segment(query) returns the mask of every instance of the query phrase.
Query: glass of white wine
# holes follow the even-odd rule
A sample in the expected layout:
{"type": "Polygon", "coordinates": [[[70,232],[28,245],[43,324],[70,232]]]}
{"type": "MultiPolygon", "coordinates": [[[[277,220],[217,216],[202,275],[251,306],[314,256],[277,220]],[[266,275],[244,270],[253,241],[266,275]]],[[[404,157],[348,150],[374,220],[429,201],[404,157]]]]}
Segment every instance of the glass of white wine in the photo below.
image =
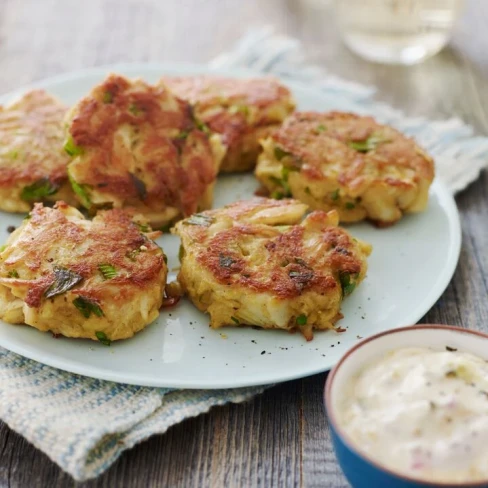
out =
{"type": "Polygon", "coordinates": [[[335,10],[340,31],[346,45],[353,51],[362,57],[372,61],[389,64],[412,64],[417,63],[439,52],[448,42],[455,22],[459,16],[462,8],[463,0],[335,0],[335,10]]]}

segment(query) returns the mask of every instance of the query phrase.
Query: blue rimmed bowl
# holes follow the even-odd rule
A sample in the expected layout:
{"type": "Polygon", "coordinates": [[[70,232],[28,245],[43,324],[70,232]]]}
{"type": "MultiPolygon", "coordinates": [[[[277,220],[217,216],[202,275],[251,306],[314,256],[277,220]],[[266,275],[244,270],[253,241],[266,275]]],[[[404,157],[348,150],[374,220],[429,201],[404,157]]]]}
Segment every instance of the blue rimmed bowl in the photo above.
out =
{"type": "Polygon", "coordinates": [[[406,347],[429,347],[443,351],[447,347],[474,354],[488,361],[488,335],[475,331],[449,326],[429,324],[398,328],[375,335],[360,342],[346,353],[328,376],[324,392],[324,399],[330,427],[332,439],[337,459],[346,477],[354,488],[419,488],[446,487],[473,488],[488,487],[488,479],[480,482],[444,483],[425,481],[398,473],[386,467],[363,452],[347,434],[338,421],[338,412],[342,401],[346,386],[365,365],[381,357],[389,351],[406,347]]]}

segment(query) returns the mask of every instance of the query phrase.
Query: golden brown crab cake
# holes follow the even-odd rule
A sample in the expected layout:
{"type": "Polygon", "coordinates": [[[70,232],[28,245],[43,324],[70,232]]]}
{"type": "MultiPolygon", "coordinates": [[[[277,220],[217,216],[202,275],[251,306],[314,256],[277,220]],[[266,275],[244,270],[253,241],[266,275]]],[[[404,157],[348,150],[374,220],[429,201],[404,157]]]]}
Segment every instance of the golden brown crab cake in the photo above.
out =
{"type": "Polygon", "coordinates": [[[204,212],[179,222],[173,231],[181,237],[182,247],[180,252],[181,268],[178,279],[197,309],[210,314],[210,327],[250,325],[273,329],[300,330],[308,340],[313,338],[313,329],[331,329],[342,316],[340,310],[342,300],[364,279],[367,268],[366,258],[371,252],[371,246],[356,239],[338,225],[337,212],[309,211],[308,206],[295,200],[278,200],[258,198],[231,204],[223,208],[204,212]]]}
{"type": "Polygon", "coordinates": [[[76,202],[69,183],[66,169],[69,158],[63,149],[64,135],[64,118],[68,109],[61,102],[42,90],[32,90],[13,103],[4,107],[0,106],[0,209],[9,212],[28,212],[36,201],[54,201],[62,199],[75,203],[76,202]]]}
{"type": "Polygon", "coordinates": [[[150,239],[161,233],[153,233],[147,225],[136,224],[137,216],[133,218],[120,209],[101,211],[92,221],[86,220],[79,211],[60,201],[51,209],[36,203],[30,215],[17,230],[12,233],[0,255],[0,318],[12,324],[27,324],[43,331],[48,331],[70,337],[87,338],[104,342],[131,337],[157,318],[162,301],[167,274],[166,259],[161,248],[150,239]]]}
{"type": "Polygon", "coordinates": [[[423,211],[427,205],[429,188],[434,177],[434,162],[414,141],[389,126],[377,124],[373,118],[348,113],[332,112],[328,113],[298,112],[289,117],[280,129],[263,142],[263,150],[256,169],[256,176],[275,198],[291,195],[316,209],[337,210],[341,221],[352,222],[369,219],[381,226],[391,225],[400,219],[404,213],[423,211]]]}
{"type": "Polygon", "coordinates": [[[111,207],[118,208],[132,207],[148,218],[153,225],[161,226],[202,209],[211,208],[215,178],[224,152],[219,136],[210,136],[198,128],[188,103],[178,99],[164,85],[152,86],[141,80],[131,80],[112,74],[94,89],[73,108],[69,115],[69,136],[64,148],[73,158],[68,168],[69,177],[81,204],[90,209],[111,207]]]}
{"type": "Polygon", "coordinates": [[[174,93],[194,105],[195,115],[213,131],[222,135],[227,152],[220,168],[221,172],[247,171],[254,168],[258,155],[261,150],[259,140],[270,135],[296,107],[289,90],[273,78],[242,79],[228,78],[217,76],[201,75],[185,77],[166,77],[162,80],[174,93]]]}

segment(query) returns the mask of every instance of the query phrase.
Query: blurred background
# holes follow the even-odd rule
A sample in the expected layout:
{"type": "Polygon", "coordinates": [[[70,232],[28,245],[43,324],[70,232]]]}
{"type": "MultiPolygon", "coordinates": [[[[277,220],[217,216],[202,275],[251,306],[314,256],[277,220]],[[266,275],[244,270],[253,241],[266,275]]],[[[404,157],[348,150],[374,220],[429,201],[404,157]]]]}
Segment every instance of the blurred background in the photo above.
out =
{"type": "MultiPolygon", "coordinates": [[[[250,29],[267,25],[273,27],[276,33],[294,36],[301,41],[310,60],[337,75],[363,83],[375,85],[380,89],[381,98],[412,113],[434,113],[441,117],[456,114],[464,116],[462,100],[436,96],[436,92],[445,92],[447,83],[454,92],[463,90],[460,84],[472,84],[480,98],[477,105],[487,105],[488,51],[488,2],[484,0],[423,0],[432,3],[455,3],[462,6],[449,46],[438,55],[414,66],[404,67],[379,65],[364,60],[349,50],[341,40],[332,0],[47,0],[0,0],[0,89],[5,92],[36,79],[82,68],[118,62],[173,61],[204,63],[229,48],[250,29]]],[[[378,0],[337,0],[342,9],[342,18],[348,20],[365,16],[357,10],[365,7],[374,13],[378,0]]],[[[468,118],[480,129],[488,130],[481,114],[470,114],[468,118]]],[[[400,5],[411,4],[411,0],[379,0],[383,2],[400,5]]]]}

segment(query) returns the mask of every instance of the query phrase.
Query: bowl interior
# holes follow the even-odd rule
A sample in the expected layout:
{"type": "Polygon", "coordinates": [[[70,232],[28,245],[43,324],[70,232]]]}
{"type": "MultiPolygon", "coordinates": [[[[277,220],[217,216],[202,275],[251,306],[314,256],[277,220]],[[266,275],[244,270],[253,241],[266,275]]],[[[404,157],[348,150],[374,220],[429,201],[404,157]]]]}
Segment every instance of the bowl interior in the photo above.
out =
{"type": "Polygon", "coordinates": [[[337,429],[343,434],[341,427],[337,422],[334,413],[340,409],[344,400],[345,388],[354,376],[367,364],[382,356],[389,351],[406,347],[428,347],[438,350],[445,350],[451,348],[464,352],[469,352],[488,361],[488,335],[466,329],[445,326],[423,325],[392,330],[367,339],[357,345],[344,356],[331,374],[327,404],[329,410],[329,416],[337,429]]]}

